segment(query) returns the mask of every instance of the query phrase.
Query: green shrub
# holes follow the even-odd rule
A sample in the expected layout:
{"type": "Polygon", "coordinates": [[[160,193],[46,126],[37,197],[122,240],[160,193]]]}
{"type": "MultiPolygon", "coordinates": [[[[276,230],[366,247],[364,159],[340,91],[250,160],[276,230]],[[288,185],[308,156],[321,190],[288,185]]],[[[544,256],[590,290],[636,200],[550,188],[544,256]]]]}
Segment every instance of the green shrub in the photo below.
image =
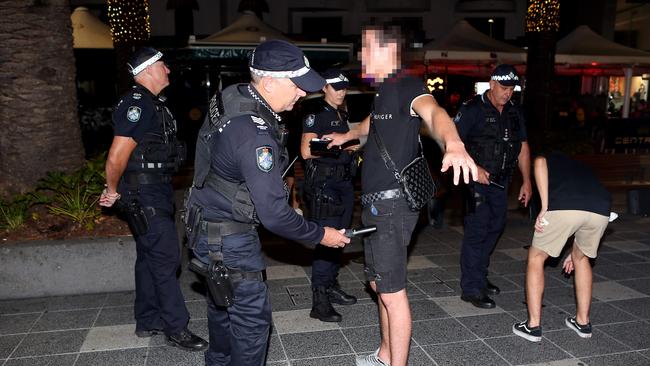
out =
{"type": "Polygon", "coordinates": [[[18,229],[24,222],[29,208],[34,203],[34,196],[27,194],[22,195],[18,195],[9,201],[4,201],[0,200],[0,229],[7,231],[12,231],[18,229]]]}
{"type": "Polygon", "coordinates": [[[87,162],[86,166],[79,170],[71,174],[59,172],[48,172],[45,178],[41,179],[37,189],[40,191],[47,191],[52,193],[48,198],[46,202],[49,212],[55,215],[66,217],[90,230],[94,227],[95,220],[101,215],[97,202],[102,191],[104,182],[103,171],[105,155],[102,155],[87,162]]]}

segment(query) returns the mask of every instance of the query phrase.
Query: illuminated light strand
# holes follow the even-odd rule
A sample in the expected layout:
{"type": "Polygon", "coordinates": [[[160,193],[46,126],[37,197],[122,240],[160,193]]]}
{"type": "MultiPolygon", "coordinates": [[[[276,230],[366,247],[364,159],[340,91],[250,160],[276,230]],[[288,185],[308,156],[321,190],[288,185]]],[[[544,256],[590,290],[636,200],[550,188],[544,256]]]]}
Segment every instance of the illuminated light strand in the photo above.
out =
{"type": "Polygon", "coordinates": [[[556,32],[559,30],[560,22],[560,0],[532,0],[528,6],[526,18],[526,32],[556,32]]]}
{"type": "Polygon", "coordinates": [[[108,14],[111,31],[114,44],[127,44],[139,41],[144,41],[148,40],[151,33],[148,0],[108,0],[108,14]]]}

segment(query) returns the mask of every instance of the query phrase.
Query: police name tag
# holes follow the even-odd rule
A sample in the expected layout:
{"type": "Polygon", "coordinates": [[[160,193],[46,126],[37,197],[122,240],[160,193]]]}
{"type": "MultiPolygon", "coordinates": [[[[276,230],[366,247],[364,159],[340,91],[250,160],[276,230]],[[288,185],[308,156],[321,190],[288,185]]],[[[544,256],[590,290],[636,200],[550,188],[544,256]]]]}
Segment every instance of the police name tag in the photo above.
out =
{"type": "Polygon", "coordinates": [[[141,109],[136,106],[132,106],[128,108],[127,113],[127,119],[132,122],[136,122],[140,119],[141,113],[141,109]]]}
{"type": "Polygon", "coordinates": [[[274,164],[273,157],[273,151],[272,147],[268,146],[263,146],[256,148],[257,165],[260,170],[264,172],[268,172],[272,169],[274,164]]]}

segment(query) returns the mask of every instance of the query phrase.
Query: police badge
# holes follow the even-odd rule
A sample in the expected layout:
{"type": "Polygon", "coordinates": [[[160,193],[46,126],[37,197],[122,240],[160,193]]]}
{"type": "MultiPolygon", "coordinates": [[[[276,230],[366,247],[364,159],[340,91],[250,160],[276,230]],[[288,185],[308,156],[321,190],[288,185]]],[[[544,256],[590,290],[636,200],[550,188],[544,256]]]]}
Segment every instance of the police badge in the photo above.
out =
{"type": "Polygon", "coordinates": [[[274,164],[273,159],[273,149],[269,146],[261,146],[256,149],[257,165],[260,170],[264,172],[268,172],[272,169],[274,164]]]}
{"type": "Polygon", "coordinates": [[[314,125],[315,119],[315,115],[313,114],[309,114],[305,119],[305,123],[306,127],[311,127],[314,125]]]}
{"type": "Polygon", "coordinates": [[[131,122],[137,122],[140,118],[141,113],[141,109],[136,106],[132,106],[128,108],[127,113],[127,119],[131,122]]]}

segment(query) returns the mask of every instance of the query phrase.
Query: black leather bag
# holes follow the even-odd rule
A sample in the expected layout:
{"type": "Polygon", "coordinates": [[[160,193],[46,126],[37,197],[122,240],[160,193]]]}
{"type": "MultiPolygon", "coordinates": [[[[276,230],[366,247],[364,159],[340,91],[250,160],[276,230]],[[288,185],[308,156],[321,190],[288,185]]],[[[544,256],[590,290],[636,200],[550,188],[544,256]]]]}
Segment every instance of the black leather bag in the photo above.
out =
{"type": "Polygon", "coordinates": [[[436,190],[435,182],[432,178],[427,161],[423,156],[418,156],[401,171],[401,185],[410,208],[413,210],[418,210],[425,206],[435,194],[436,190]]]}
{"type": "Polygon", "coordinates": [[[407,165],[399,172],[387,151],[374,125],[371,120],[370,127],[377,144],[382,158],[389,169],[393,171],[395,177],[400,185],[402,191],[411,210],[417,211],[424,207],[435,194],[436,190],[435,183],[430,172],[428,164],[423,155],[421,140],[420,143],[420,156],[417,157],[407,165]]]}

